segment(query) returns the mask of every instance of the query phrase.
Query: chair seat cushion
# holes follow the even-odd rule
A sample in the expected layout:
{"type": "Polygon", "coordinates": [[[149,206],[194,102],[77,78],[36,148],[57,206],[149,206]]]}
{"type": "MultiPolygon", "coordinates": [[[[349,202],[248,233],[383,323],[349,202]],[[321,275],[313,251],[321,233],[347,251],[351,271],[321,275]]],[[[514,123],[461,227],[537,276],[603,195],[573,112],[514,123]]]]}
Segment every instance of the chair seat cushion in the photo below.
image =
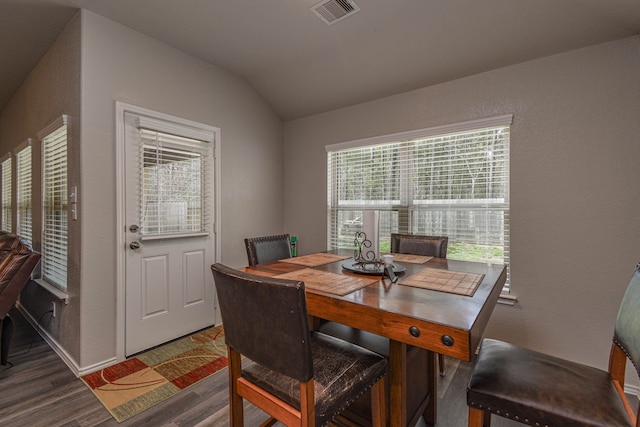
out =
{"type": "MultiPolygon", "coordinates": [[[[338,339],[317,332],[312,334],[312,347],[313,361],[316,425],[324,425],[332,420],[334,416],[350,405],[358,397],[365,392],[379,379],[386,374],[386,368],[387,362],[385,358],[373,352],[338,339]]],[[[242,376],[296,408],[300,409],[299,381],[272,371],[256,363],[250,362],[243,367],[242,376]]]]}
{"type": "Polygon", "coordinates": [[[467,389],[467,405],[532,425],[549,426],[630,426],[631,424],[614,384],[608,372],[598,369],[526,349],[497,340],[485,339],[467,389]]]}

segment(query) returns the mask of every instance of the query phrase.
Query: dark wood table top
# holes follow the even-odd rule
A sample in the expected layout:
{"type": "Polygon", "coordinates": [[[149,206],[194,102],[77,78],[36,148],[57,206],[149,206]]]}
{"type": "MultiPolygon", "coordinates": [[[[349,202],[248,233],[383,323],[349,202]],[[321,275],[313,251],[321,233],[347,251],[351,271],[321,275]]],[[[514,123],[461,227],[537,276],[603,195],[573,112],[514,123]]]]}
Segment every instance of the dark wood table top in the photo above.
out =
{"type": "MultiPolygon", "coordinates": [[[[423,264],[401,263],[407,270],[399,276],[399,284],[377,276],[357,276],[370,277],[376,282],[368,286],[343,296],[307,289],[308,313],[315,317],[334,321],[390,338],[399,342],[419,347],[469,362],[479,343],[506,279],[506,266],[502,265],[434,258],[423,264]],[[404,279],[427,267],[485,275],[472,297],[402,285],[404,279]]],[[[275,276],[308,267],[281,261],[272,263],[246,267],[245,271],[260,275],[275,276]]],[[[311,268],[334,273],[355,275],[342,268],[342,260],[311,268]]],[[[351,256],[353,252],[348,250],[336,250],[329,253],[351,256]]]]}

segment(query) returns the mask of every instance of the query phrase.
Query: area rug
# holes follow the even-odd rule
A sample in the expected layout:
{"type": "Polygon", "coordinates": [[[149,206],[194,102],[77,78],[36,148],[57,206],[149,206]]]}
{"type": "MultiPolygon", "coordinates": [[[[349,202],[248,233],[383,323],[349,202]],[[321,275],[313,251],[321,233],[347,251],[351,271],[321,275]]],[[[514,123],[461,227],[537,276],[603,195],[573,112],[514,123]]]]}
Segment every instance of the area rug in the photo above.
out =
{"type": "Polygon", "coordinates": [[[105,407],[118,422],[122,422],[167,399],[199,381],[227,367],[226,347],[222,326],[210,328],[147,351],[110,367],[86,375],[81,378],[105,407]]]}

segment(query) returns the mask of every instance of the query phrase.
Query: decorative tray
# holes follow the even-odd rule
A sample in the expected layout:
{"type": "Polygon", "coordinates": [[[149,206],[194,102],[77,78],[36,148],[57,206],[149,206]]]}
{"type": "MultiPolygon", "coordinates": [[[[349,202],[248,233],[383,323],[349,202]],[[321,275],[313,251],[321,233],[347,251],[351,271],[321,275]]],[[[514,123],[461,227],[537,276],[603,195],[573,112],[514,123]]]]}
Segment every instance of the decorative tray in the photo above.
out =
{"type": "MultiPolygon", "coordinates": [[[[374,275],[378,275],[382,276],[384,273],[384,263],[380,262],[358,262],[353,258],[349,258],[342,263],[342,268],[351,272],[361,274],[374,275]]],[[[397,274],[398,273],[402,273],[407,269],[402,265],[394,262],[393,267],[393,272],[397,274]]]]}

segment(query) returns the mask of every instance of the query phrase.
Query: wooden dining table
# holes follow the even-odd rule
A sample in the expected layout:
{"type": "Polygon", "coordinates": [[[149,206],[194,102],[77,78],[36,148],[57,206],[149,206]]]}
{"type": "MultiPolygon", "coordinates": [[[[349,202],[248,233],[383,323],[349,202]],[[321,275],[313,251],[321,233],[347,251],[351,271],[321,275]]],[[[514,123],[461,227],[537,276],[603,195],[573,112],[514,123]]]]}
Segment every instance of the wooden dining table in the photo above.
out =
{"type": "Polygon", "coordinates": [[[388,338],[389,344],[388,386],[390,390],[390,426],[405,426],[409,423],[406,405],[408,394],[407,349],[411,346],[431,352],[428,383],[429,396],[427,406],[423,413],[426,423],[435,424],[437,416],[436,374],[433,354],[438,353],[464,361],[471,361],[506,280],[506,265],[435,258],[419,259],[413,262],[401,262],[402,255],[396,255],[395,269],[400,270],[396,284],[384,276],[357,273],[346,267],[351,266],[353,251],[340,249],[317,254],[311,254],[292,259],[246,267],[242,270],[259,275],[289,278],[306,278],[307,309],[310,316],[342,324],[388,338]],[[453,276],[463,272],[476,278],[473,291],[461,294],[446,288],[438,290],[421,287],[414,279],[428,277],[439,272],[453,276]],[[313,285],[317,277],[319,282],[335,282],[336,286],[313,285]],[[359,282],[354,291],[350,289],[350,281],[359,282]]]}

